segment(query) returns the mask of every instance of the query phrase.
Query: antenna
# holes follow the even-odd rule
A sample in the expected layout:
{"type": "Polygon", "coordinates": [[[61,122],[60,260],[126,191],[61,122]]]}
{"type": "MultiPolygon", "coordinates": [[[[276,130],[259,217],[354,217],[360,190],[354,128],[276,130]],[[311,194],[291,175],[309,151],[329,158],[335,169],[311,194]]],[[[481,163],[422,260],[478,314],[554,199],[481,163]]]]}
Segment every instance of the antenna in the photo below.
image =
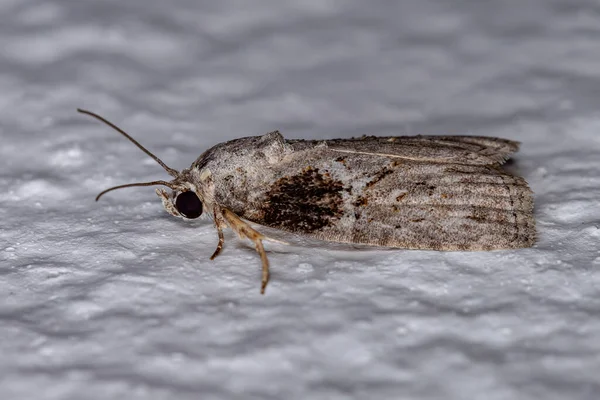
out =
{"type": "MultiPolygon", "coordinates": [[[[111,127],[120,133],[128,139],[140,149],[152,158],[165,169],[167,173],[175,178],[179,177],[179,173],[178,171],[167,166],[165,163],[125,132],[114,124],[102,117],[92,112],[78,108],[77,111],[83,114],[89,115],[97,119],[111,127]]],[[[158,180],[158,181],[135,183],[120,185],[113,187],[107,189],[98,194],[95,200],[98,201],[100,197],[109,192],[118,189],[130,187],[160,185],[164,185],[174,190],[175,189],[172,183],[162,180],[158,180]]]]}
{"type": "Polygon", "coordinates": [[[161,160],[155,155],[148,150],[123,130],[114,124],[102,117],[90,111],[78,108],[77,111],[83,114],[89,115],[99,120],[112,128],[120,133],[128,139],[140,149],[145,153],[156,161],[160,165],[165,169],[168,174],[176,178],[179,174],[178,171],[169,167],[161,160]]]}

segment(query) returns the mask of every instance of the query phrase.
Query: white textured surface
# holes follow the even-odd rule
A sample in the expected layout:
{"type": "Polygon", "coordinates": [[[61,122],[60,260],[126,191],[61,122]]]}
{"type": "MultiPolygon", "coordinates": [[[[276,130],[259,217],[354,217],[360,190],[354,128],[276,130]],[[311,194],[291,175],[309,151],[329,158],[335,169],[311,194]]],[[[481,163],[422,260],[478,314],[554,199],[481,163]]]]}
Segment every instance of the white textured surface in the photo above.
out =
{"type": "Polygon", "coordinates": [[[0,5],[0,399],[252,399],[433,398],[456,399],[598,399],[600,389],[600,7],[596,0],[550,0],[262,1],[56,1],[2,1],[0,5]],[[224,140],[280,129],[286,137],[328,138],[370,134],[479,134],[521,140],[523,148],[510,168],[526,177],[535,191],[539,241],[534,249],[486,253],[451,253],[347,248],[299,241],[293,246],[271,245],[272,280],[266,296],[259,296],[259,261],[252,248],[228,234],[224,254],[212,263],[208,259],[216,243],[216,233],[208,220],[187,223],[166,215],[151,188],[118,191],[94,204],[94,194],[110,185],[166,177],[160,167],[107,127],[74,112],[77,106],[95,110],[123,127],[173,167],[185,168],[206,148],[224,140]]]}

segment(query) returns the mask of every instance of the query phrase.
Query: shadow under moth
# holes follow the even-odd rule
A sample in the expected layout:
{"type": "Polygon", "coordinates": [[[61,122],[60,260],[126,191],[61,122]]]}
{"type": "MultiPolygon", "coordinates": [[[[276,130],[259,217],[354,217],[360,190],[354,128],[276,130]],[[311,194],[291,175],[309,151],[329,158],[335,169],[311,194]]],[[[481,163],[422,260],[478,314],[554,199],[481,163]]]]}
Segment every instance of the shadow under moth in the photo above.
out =
{"type": "Polygon", "coordinates": [[[172,169],[117,126],[90,111],[78,109],[114,128],[162,166],[173,179],[121,185],[106,189],[97,196],[96,200],[109,191],[126,187],[160,185],[171,189],[170,193],[161,188],[156,190],[167,212],[176,217],[195,219],[204,212],[211,216],[218,233],[218,243],[211,260],[221,252],[224,242],[223,229],[227,227],[253,243],[262,261],[261,294],[265,291],[269,278],[269,263],[262,240],[278,241],[259,233],[246,221],[325,241],[398,248],[455,251],[481,251],[529,247],[534,244],[536,234],[533,214],[533,195],[524,178],[507,173],[500,167],[518,148],[518,142],[492,137],[462,136],[401,136],[322,140],[288,140],[277,131],[260,136],[245,137],[218,144],[206,151],[188,168],[179,171],[172,169]]]}

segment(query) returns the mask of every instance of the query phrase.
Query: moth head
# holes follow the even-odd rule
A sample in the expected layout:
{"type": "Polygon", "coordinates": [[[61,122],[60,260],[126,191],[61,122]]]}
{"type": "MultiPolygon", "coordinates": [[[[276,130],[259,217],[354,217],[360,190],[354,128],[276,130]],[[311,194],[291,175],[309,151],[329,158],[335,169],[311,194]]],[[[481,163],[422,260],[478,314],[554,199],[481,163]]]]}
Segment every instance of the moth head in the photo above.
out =
{"type": "Polygon", "coordinates": [[[172,181],[157,180],[157,181],[133,183],[115,186],[107,189],[99,193],[96,198],[96,202],[105,194],[113,190],[131,187],[163,185],[173,190],[170,195],[163,189],[158,189],[157,192],[162,199],[163,205],[168,212],[173,215],[190,219],[198,218],[203,212],[203,204],[201,191],[192,182],[189,170],[178,171],[169,167],[161,160],[124,131],[112,123],[100,116],[92,112],[81,109],[77,109],[78,112],[92,116],[116,130],[124,136],[164,168],[167,173],[173,177],[172,181]]]}

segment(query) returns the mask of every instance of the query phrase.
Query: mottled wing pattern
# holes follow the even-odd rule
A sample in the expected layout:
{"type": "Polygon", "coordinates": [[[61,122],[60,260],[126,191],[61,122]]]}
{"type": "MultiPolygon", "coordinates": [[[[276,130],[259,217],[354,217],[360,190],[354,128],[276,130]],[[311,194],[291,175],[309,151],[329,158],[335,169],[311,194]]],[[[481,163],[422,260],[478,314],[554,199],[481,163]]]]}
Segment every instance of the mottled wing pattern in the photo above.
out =
{"type": "Polygon", "coordinates": [[[242,216],[257,223],[323,240],[414,249],[455,250],[487,250],[528,247],[535,242],[535,223],[532,215],[533,203],[532,193],[524,179],[507,173],[500,166],[518,147],[518,143],[497,138],[469,137],[418,136],[414,137],[370,137],[358,139],[319,141],[288,141],[295,150],[264,175],[269,177],[256,192],[261,194],[238,213],[242,216]]]}

